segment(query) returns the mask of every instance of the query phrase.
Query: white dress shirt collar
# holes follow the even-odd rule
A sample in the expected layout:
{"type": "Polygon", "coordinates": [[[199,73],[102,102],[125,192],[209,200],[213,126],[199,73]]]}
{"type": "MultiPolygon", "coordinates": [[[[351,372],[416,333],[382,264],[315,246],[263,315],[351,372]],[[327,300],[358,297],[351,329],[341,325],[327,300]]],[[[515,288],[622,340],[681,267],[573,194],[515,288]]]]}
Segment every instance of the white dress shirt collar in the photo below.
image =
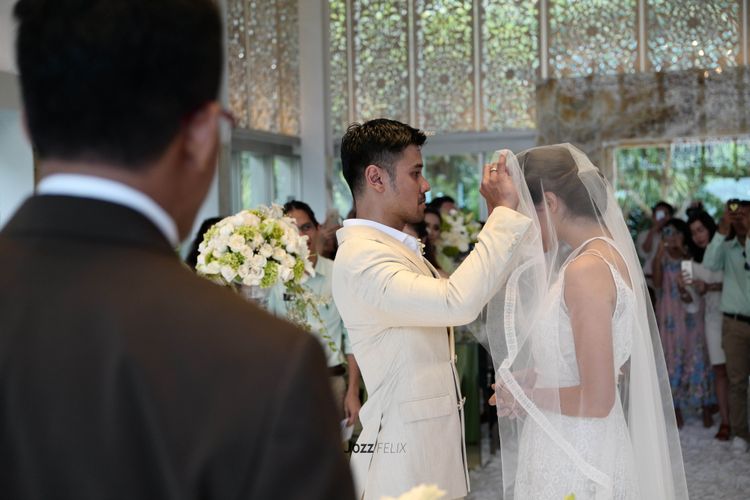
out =
{"type": "Polygon", "coordinates": [[[342,221],[344,227],[359,226],[368,226],[383,232],[389,236],[404,244],[418,255],[421,257],[421,249],[418,241],[415,237],[393,228],[372,220],[355,218],[342,221]]]}
{"type": "Polygon", "coordinates": [[[151,198],[143,193],[120,182],[100,177],[78,174],[54,174],[44,178],[39,182],[36,192],[40,195],[57,195],[87,198],[110,202],[130,208],[140,213],[150,220],[163,234],[172,246],[176,247],[179,243],[177,227],[171,216],[151,198]]]}

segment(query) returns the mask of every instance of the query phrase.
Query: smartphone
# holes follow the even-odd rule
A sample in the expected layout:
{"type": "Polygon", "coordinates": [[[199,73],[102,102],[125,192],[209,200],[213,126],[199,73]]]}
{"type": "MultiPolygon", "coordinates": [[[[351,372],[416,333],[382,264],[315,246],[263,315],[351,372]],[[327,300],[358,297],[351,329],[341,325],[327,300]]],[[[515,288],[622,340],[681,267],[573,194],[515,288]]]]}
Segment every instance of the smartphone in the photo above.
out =
{"type": "Polygon", "coordinates": [[[681,270],[686,283],[690,284],[693,280],[693,262],[689,260],[682,260],[681,263],[681,270]]]}
{"type": "Polygon", "coordinates": [[[666,216],[665,212],[661,210],[660,210],[655,213],[655,217],[656,221],[660,221],[664,219],[666,216]]]}

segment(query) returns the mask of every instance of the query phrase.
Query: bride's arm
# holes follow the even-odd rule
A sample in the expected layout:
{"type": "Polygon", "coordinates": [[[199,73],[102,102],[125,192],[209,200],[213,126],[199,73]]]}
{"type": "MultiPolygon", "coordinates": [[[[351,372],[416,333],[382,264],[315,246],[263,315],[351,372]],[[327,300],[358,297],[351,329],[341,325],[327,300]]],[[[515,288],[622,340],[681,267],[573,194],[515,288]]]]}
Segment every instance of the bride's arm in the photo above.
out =
{"type": "MultiPolygon", "coordinates": [[[[584,255],[571,263],[566,269],[564,295],[570,318],[574,339],[576,357],[581,385],[556,389],[533,389],[532,398],[539,407],[557,406],[557,396],[559,396],[559,411],[564,415],[581,417],[602,418],[608,416],[613,406],[616,395],[616,382],[614,372],[614,358],[612,336],[612,317],[616,300],[616,291],[611,272],[606,264],[598,257],[584,255]],[[551,390],[558,394],[550,394],[551,390]]],[[[556,412],[558,408],[548,408],[556,412]]]]}

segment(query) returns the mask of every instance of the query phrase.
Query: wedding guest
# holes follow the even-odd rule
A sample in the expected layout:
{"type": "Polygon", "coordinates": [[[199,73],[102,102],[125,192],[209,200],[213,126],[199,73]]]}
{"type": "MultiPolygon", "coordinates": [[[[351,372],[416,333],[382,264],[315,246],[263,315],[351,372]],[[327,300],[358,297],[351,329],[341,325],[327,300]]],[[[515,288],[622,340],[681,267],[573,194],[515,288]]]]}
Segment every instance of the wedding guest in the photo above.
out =
{"type": "Polygon", "coordinates": [[[429,206],[436,209],[441,213],[448,213],[452,210],[456,210],[456,204],[454,199],[450,196],[446,196],[435,197],[430,203],[429,206]]]}
{"type": "Polygon", "coordinates": [[[704,426],[709,427],[711,423],[710,405],[716,403],[712,390],[712,375],[710,370],[704,330],[704,305],[701,297],[691,294],[682,277],[682,262],[691,260],[693,254],[692,241],[687,223],[680,219],[672,218],[663,226],[660,245],[653,259],[653,281],[657,291],[657,305],[656,314],[669,376],[678,427],[682,427],[684,420],[683,410],[702,408],[704,426]]]}
{"type": "Polygon", "coordinates": [[[423,246],[423,254],[425,258],[436,270],[441,277],[447,278],[449,276],[440,266],[436,258],[435,247],[432,242],[426,221],[427,219],[427,210],[425,210],[425,221],[416,223],[407,223],[404,228],[403,232],[412,236],[420,241],[423,246]]]}
{"type": "Polygon", "coordinates": [[[646,281],[654,308],[656,308],[655,300],[656,296],[656,292],[653,281],[653,274],[652,261],[659,247],[661,239],[661,231],[667,221],[671,219],[674,214],[674,207],[665,201],[658,201],[652,209],[652,214],[651,223],[649,229],[641,231],[637,236],[636,247],[639,256],[642,261],[642,266],[646,281]]]}
{"type": "Polygon", "coordinates": [[[722,314],[720,308],[723,275],[722,271],[713,271],[707,268],[702,264],[705,250],[716,232],[717,227],[713,218],[707,212],[697,209],[692,212],[688,220],[693,248],[692,278],[688,276],[688,290],[692,289],[705,298],[705,312],[704,317],[706,342],[710,361],[713,368],[715,389],[721,421],[719,429],[715,437],[721,441],[728,441],[730,437],[728,398],[728,381],[726,369],[726,358],[722,345],[722,314]]]}
{"type": "Polygon", "coordinates": [[[439,210],[431,206],[427,206],[425,210],[424,222],[428,238],[433,246],[437,246],[440,238],[442,226],[442,218],[439,210]]]}
{"type": "Polygon", "coordinates": [[[750,263],[747,258],[750,253],[750,243],[747,236],[750,225],[750,200],[729,200],[724,214],[720,222],[716,233],[706,248],[703,261],[704,266],[711,270],[723,271],[724,276],[720,307],[723,314],[722,343],[726,357],[726,368],[729,386],[729,418],[733,437],[731,445],[732,449],[742,452],[747,451],[750,434],[748,430],[748,378],[750,374],[750,263]]]}
{"type": "MultiPolygon", "coordinates": [[[[308,278],[304,285],[315,296],[315,300],[320,302],[315,311],[307,311],[306,320],[325,351],[331,387],[340,418],[346,418],[348,427],[354,424],[357,419],[361,405],[359,394],[360,380],[359,368],[352,352],[349,338],[337,308],[332,299],[331,284],[333,261],[314,252],[318,242],[320,226],[310,206],[302,201],[293,200],[286,203],[283,208],[285,214],[294,219],[301,235],[308,237],[309,259],[314,267],[315,275],[308,278]]],[[[269,310],[281,317],[288,317],[288,298],[282,285],[273,288],[269,298],[269,310]]]]}
{"type": "Polygon", "coordinates": [[[313,337],[255,308],[235,294],[193,274],[181,263],[174,249],[188,234],[216,172],[220,123],[225,115],[217,101],[223,65],[221,15],[213,0],[20,0],[13,9],[17,25],[16,53],[26,121],[42,177],[36,194],[27,199],[0,233],[0,343],[2,350],[0,477],[3,498],[79,500],[110,499],[353,499],[351,480],[342,454],[322,351],[313,337]]]}
{"type": "Polygon", "coordinates": [[[336,231],[341,228],[341,217],[335,208],[329,211],[327,216],[323,223],[318,226],[318,230],[317,243],[315,248],[318,255],[322,256],[333,261],[338,248],[338,244],[336,238],[336,231]]]}
{"type": "Polygon", "coordinates": [[[205,219],[202,223],[193,240],[190,247],[190,251],[187,256],[185,262],[191,269],[195,270],[199,253],[199,244],[203,241],[204,235],[212,226],[222,220],[222,217],[211,217],[205,219]]]}

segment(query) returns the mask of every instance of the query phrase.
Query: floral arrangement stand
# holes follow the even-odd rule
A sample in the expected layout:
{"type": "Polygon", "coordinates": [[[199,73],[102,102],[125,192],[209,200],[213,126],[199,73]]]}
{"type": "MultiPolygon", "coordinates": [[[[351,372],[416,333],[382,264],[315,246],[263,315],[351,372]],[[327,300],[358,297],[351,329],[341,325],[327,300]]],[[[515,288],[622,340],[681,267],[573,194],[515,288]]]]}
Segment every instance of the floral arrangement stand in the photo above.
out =
{"type": "Polygon", "coordinates": [[[441,267],[449,274],[453,272],[470,250],[473,244],[477,243],[477,238],[481,228],[481,224],[474,219],[474,214],[470,212],[461,211],[454,209],[449,212],[441,215],[442,221],[440,239],[436,246],[438,252],[436,256],[441,267]]]}
{"type": "Polygon", "coordinates": [[[317,300],[309,290],[303,286],[308,277],[316,275],[309,258],[307,236],[301,236],[293,219],[284,215],[281,207],[275,204],[270,207],[260,206],[251,210],[245,210],[221,220],[207,231],[199,247],[196,269],[198,273],[222,285],[235,287],[240,294],[262,306],[266,305],[271,287],[282,283],[286,293],[293,298],[289,310],[290,320],[307,328],[307,311],[317,314],[317,300]]]}

